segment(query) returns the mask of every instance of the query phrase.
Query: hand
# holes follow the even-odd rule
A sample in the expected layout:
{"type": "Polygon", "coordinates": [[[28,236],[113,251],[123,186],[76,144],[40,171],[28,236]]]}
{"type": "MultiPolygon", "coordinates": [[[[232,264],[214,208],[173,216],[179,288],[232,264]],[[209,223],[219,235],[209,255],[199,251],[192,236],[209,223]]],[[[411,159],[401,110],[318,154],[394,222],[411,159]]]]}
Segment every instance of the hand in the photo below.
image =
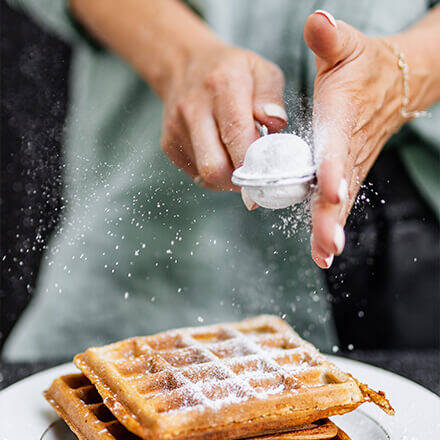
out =
{"type": "Polygon", "coordinates": [[[315,153],[318,164],[318,188],[312,204],[312,256],[320,268],[329,268],[335,254],[339,255],[343,251],[345,240],[343,227],[361,185],[368,172],[387,140],[404,122],[400,112],[402,97],[402,75],[397,66],[397,57],[382,39],[367,37],[342,21],[337,21],[328,13],[318,11],[311,15],[306,22],[304,33],[306,42],[316,56],[317,73],[314,90],[314,133],[315,153]]]}
{"type": "Polygon", "coordinates": [[[165,107],[163,122],[162,148],[174,164],[185,171],[194,179],[210,189],[221,190],[239,190],[231,182],[231,176],[234,169],[242,164],[246,150],[258,136],[254,120],[266,125],[272,133],[278,131],[286,127],[287,119],[283,103],[284,78],[280,69],[274,64],[251,52],[231,47],[220,43],[212,47],[195,50],[188,60],[173,78],[163,98],[165,107]]]}

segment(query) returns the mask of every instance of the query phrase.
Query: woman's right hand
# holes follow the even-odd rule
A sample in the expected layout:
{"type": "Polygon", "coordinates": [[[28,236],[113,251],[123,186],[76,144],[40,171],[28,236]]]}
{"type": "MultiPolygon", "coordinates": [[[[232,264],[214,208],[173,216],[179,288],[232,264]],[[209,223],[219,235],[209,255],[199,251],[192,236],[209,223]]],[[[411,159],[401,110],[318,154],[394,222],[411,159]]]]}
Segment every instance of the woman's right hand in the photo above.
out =
{"type": "Polygon", "coordinates": [[[165,109],[163,120],[162,148],[174,164],[189,174],[198,183],[213,190],[238,190],[231,182],[231,176],[234,169],[242,164],[247,148],[259,136],[255,126],[255,120],[267,126],[270,132],[275,132],[284,128],[288,122],[283,102],[284,77],[279,67],[252,52],[232,47],[219,42],[212,46],[197,50],[177,69],[163,95],[165,109]]]}
{"type": "Polygon", "coordinates": [[[122,56],[149,84],[164,101],[165,109],[163,123],[162,147],[173,163],[187,172],[196,182],[217,190],[235,190],[230,181],[233,169],[241,165],[247,148],[258,136],[254,120],[266,125],[272,132],[284,128],[287,122],[282,99],[284,84],[283,74],[277,66],[253,53],[226,45],[214,34],[202,20],[180,1],[172,0],[124,0],[124,8],[119,0],[69,0],[72,12],[103,44],[122,56]]]}

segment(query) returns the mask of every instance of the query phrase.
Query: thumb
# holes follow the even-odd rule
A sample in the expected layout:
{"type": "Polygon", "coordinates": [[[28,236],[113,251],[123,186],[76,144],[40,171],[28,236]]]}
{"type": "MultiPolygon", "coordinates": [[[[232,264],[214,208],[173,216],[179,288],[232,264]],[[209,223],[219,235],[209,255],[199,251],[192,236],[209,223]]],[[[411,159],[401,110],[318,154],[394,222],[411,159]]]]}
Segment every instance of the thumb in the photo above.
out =
{"type": "Polygon", "coordinates": [[[357,30],[340,20],[336,21],[330,13],[322,10],[318,10],[309,16],[305,24],[304,31],[304,36],[307,46],[314,52],[318,59],[317,62],[321,61],[325,63],[325,68],[330,68],[348,58],[360,47],[361,35],[357,30]]]}

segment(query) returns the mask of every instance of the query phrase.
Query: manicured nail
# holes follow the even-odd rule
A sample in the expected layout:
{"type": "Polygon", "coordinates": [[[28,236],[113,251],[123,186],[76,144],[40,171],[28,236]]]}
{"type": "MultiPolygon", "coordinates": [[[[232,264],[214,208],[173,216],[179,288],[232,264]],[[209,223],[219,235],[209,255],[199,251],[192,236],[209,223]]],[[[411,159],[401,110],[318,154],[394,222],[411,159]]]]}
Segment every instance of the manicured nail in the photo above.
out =
{"type": "Polygon", "coordinates": [[[344,248],[345,244],[345,234],[343,229],[341,225],[340,224],[336,224],[335,226],[333,242],[335,246],[336,250],[336,255],[340,255],[342,252],[344,248]]]}
{"type": "Polygon", "coordinates": [[[326,266],[327,269],[331,267],[332,264],[334,259],[334,254],[331,254],[330,256],[324,259],[326,266]]]}
{"type": "Polygon", "coordinates": [[[251,211],[257,208],[258,206],[247,194],[242,188],[241,193],[242,199],[244,204],[249,211],[251,211]]]}
{"type": "Polygon", "coordinates": [[[266,115],[266,116],[271,117],[279,118],[280,119],[287,122],[288,118],[288,117],[285,111],[280,105],[276,104],[269,103],[264,105],[263,109],[266,115]]]}
{"type": "Polygon", "coordinates": [[[316,14],[320,14],[327,18],[330,24],[337,28],[337,24],[335,19],[332,14],[324,10],[319,9],[314,12],[316,14]]]}
{"type": "Polygon", "coordinates": [[[345,202],[348,196],[348,186],[347,182],[345,178],[342,178],[340,182],[337,194],[339,199],[339,203],[341,203],[345,202]]]}

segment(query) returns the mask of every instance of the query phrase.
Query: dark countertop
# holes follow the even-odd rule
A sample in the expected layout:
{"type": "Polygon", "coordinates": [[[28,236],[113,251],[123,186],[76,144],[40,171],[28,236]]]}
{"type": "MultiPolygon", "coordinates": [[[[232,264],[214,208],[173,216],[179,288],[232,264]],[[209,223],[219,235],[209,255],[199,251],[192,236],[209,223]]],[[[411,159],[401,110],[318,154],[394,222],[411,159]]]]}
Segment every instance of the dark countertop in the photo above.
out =
{"type": "MultiPolygon", "coordinates": [[[[440,350],[356,350],[358,351],[341,354],[345,357],[358,360],[380,367],[398,374],[415,382],[440,395],[440,350]]],[[[66,361],[60,361],[25,363],[13,363],[0,361],[0,390],[30,375],[51,367],[61,364],[66,361]]]]}

